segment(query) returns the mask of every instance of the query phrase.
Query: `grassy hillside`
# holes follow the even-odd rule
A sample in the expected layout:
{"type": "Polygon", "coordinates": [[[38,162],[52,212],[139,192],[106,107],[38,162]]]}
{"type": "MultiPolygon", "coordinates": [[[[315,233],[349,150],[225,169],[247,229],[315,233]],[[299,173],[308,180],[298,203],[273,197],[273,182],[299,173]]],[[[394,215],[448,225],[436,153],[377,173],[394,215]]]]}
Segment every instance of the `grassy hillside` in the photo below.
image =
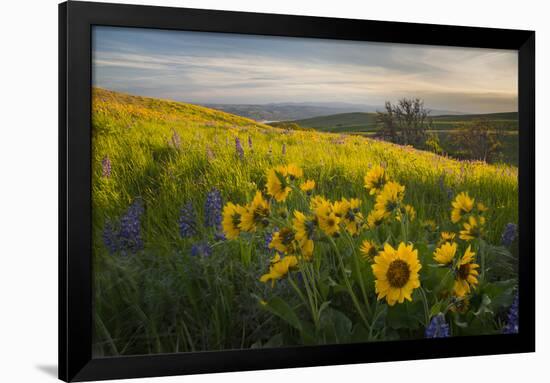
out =
{"type": "MultiPolygon", "coordinates": [[[[248,203],[258,190],[265,191],[267,170],[293,162],[303,170],[304,178],[315,180],[314,194],[333,200],[355,197],[360,201],[361,214],[365,216],[373,209],[374,199],[363,187],[365,174],[375,165],[382,165],[391,179],[403,185],[406,191],[405,201],[416,209],[414,223],[392,222],[376,233],[380,241],[409,240],[418,250],[423,263],[422,283],[429,287],[437,270],[429,265],[438,231],[458,231],[458,226],[449,221],[451,203],[458,193],[465,191],[487,206],[486,244],[475,251],[488,253],[494,243],[499,245],[502,231],[507,223],[517,223],[518,189],[516,167],[457,161],[430,153],[357,136],[305,131],[287,131],[203,107],[94,89],[92,122],[93,130],[92,182],[95,313],[94,356],[226,349],[421,337],[427,323],[398,324],[395,317],[405,304],[392,309],[376,300],[370,263],[350,263],[355,253],[342,250],[344,272],[340,273],[329,239],[316,243],[313,264],[304,268],[319,277],[315,289],[326,302],[310,322],[309,312],[286,279],[273,287],[258,280],[269,266],[273,250],[267,250],[265,232],[246,233],[234,240],[222,240],[217,230],[206,226],[209,209],[218,203],[206,198],[214,190],[220,192],[222,202],[248,203]],[[378,322],[367,330],[359,324],[361,307],[376,307],[378,322]],[[364,303],[357,303],[353,290],[364,295],[364,303]],[[336,334],[332,323],[338,323],[346,334],[336,334]],[[113,238],[124,245],[113,248],[113,238]]],[[[272,216],[283,226],[293,210],[307,206],[296,190],[285,203],[271,202],[272,216]]],[[[501,331],[502,319],[491,317],[490,324],[466,329],[453,326],[455,334],[501,331]]],[[[355,237],[341,236],[333,240],[334,246],[345,248],[375,234],[375,230],[368,230],[355,237]]],[[[507,256],[490,266],[496,280],[509,276],[507,256]]],[[[409,309],[420,310],[422,306],[416,293],[409,309]]],[[[481,294],[472,299],[472,310],[480,308],[481,294]]],[[[494,314],[502,316],[502,306],[491,307],[494,314]]],[[[510,305],[509,300],[496,299],[491,295],[492,301],[510,305]]],[[[298,289],[303,288],[304,279],[296,279],[298,289]]],[[[487,294],[493,294],[497,287],[487,288],[487,294]]]]}

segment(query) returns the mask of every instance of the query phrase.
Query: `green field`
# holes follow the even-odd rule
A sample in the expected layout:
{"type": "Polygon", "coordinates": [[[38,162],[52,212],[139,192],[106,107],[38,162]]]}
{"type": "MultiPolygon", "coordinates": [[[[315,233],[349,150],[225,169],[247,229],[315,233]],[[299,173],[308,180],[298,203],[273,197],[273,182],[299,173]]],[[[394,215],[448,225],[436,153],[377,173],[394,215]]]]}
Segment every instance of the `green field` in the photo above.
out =
{"type": "Polygon", "coordinates": [[[372,341],[422,338],[435,315],[444,315],[453,335],[492,334],[502,332],[517,283],[517,247],[500,247],[504,226],[518,221],[518,196],[517,167],[457,160],[356,135],[278,129],[241,117],[203,107],[94,89],[92,123],[92,162],[94,306],[94,357],[104,356],[372,341]],[[299,262],[272,286],[259,280],[277,263],[265,237],[292,225],[295,210],[311,215],[310,200],[321,195],[332,202],[355,197],[360,203],[355,217],[367,217],[373,210],[378,196],[364,189],[364,176],[376,166],[382,166],[389,178],[406,188],[400,204],[413,206],[416,214],[386,217],[379,227],[362,226],[352,235],[342,226],[336,236],[323,235],[316,227],[315,248],[308,262],[299,254],[283,253],[284,259],[296,256],[299,262]],[[479,284],[465,298],[453,296],[453,270],[435,265],[432,256],[442,231],[459,233],[463,224],[450,222],[451,204],[461,191],[487,206],[483,234],[473,241],[456,239],[461,256],[471,244],[480,266],[479,284]],[[396,247],[401,243],[411,244],[418,252],[421,286],[412,293],[412,301],[390,305],[376,297],[372,260],[361,258],[359,248],[365,239],[396,247]],[[259,190],[269,206],[269,216],[256,231],[241,232],[237,239],[221,239],[219,228],[207,225],[208,208],[207,195],[219,190],[223,206],[230,202],[247,206],[259,190]],[[265,194],[268,171],[294,163],[304,174],[289,180],[292,190],[285,201],[277,201],[265,194]],[[298,188],[307,178],[316,181],[312,197],[298,188]]]}

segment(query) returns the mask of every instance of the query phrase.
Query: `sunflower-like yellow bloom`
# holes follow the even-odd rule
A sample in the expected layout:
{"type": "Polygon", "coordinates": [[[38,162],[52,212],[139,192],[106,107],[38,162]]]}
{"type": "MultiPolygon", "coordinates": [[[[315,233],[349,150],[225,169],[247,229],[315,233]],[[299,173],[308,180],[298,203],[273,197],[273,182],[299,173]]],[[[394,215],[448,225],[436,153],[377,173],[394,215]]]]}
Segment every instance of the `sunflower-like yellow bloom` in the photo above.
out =
{"type": "Polygon", "coordinates": [[[479,268],[479,264],[474,263],[475,259],[474,256],[476,255],[471,250],[471,246],[468,246],[463,256],[457,265],[457,269],[453,291],[457,297],[463,297],[471,291],[478,283],[477,277],[479,274],[476,269],[479,268]]]}
{"type": "Polygon", "coordinates": [[[399,207],[404,197],[405,187],[396,182],[391,181],[386,183],[384,187],[380,193],[376,197],[374,209],[376,210],[383,211],[386,216],[388,216],[396,211],[399,207]]]}
{"type": "Polygon", "coordinates": [[[488,210],[488,206],[487,208],[483,203],[479,202],[478,202],[477,206],[477,210],[481,213],[485,212],[488,210]]]}
{"type": "Polygon", "coordinates": [[[485,218],[481,217],[477,218],[473,216],[469,216],[468,222],[463,223],[463,227],[464,229],[460,231],[459,236],[460,239],[467,241],[475,239],[481,236],[483,231],[483,227],[482,227],[485,222],[485,218]]]}
{"type": "Polygon", "coordinates": [[[422,227],[426,230],[431,231],[429,232],[434,232],[436,231],[438,227],[436,222],[433,220],[429,219],[422,222],[422,227]]]}
{"type": "Polygon", "coordinates": [[[380,192],[383,188],[388,180],[384,168],[378,165],[376,165],[370,170],[364,178],[364,187],[368,190],[370,195],[374,195],[380,192]]]}
{"type": "Polygon", "coordinates": [[[315,229],[315,221],[307,217],[301,212],[295,210],[294,215],[293,224],[293,228],[296,232],[295,237],[299,244],[302,255],[309,261],[313,255],[314,243],[312,239],[314,235],[315,229]]]}
{"type": "Polygon", "coordinates": [[[261,276],[260,281],[265,283],[271,280],[273,288],[276,281],[283,278],[293,269],[297,266],[298,262],[297,258],[294,256],[285,256],[282,260],[278,254],[271,261],[270,267],[268,273],[261,276]]]}
{"type": "Polygon", "coordinates": [[[323,197],[321,196],[315,196],[311,198],[310,203],[310,209],[314,211],[319,207],[325,205],[329,205],[330,207],[330,202],[323,197]]]}
{"type": "Polygon", "coordinates": [[[287,195],[291,192],[291,188],[288,183],[286,177],[286,169],[282,167],[277,167],[279,168],[269,170],[267,176],[267,193],[273,197],[277,202],[281,202],[285,200],[289,196],[287,195]]]}
{"type": "Polygon", "coordinates": [[[315,181],[313,180],[307,180],[307,181],[303,183],[300,185],[300,189],[304,192],[308,194],[311,194],[312,191],[315,187],[315,181]]]}
{"type": "Polygon", "coordinates": [[[368,240],[364,240],[361,245],[360,250],[364,259],[367,260],[371,260],[375,257],[378,252],[378,250],[376,244],[372,241],[368,240]]]}
{"type": "Polygon", "coordinates": [[[386,217],[386,215],[384,211],[377,210],[373,210],[368,214],[367,219],[367,225],[369,229],[374,229],[383,223],[386,217]]]}
{"type": "Polygon", "coordinates": [[[268,218],[270,214],[270,206],[269,202],[264,199],[261,192],[257,191],[253,200],[248,206],[246,206],[239,225],[242,231],[252,232],[256,231],[258,225],[263,225],[264,227],[268,225],[268,218]]]}
{"type": "Polygon", "coordinates": [[[409,222],[413,222],[415,220],[416,216],[416,211],[412,205],[406,205],[402,206],[399,210],[396,216],[396,220],[400,222],[401,222],[401,218],[406,215],[409,221],[409,222]]]}
{"type": "Polygon", "coordinates": [[[456,235],[455,233],[451,232],[441,232],[440,236],[442,242],[451,242],[455,239],[456,235]]]}
{"type": "Polygon", "coordinates": [[[457,245],[454,241],[453,243],[449,242],[445,242],[444,244],[434,250],[433,257],[436,262],[442,265],[447,265],[451,264],[453,260],[457,249],[457,245]]]}
{"type": "Polygon", "coordinates": [[[355,235],[359,233],[361,227],[363,222],[363,217],[359,210],[361,203],[360,199],[354,198],[348,200],[344,198],[340,201],[336,201],[333,205],[333,210],[337,217],[339,217],[345,228],[351,235],[355,235]]]}
{"type": "Polygon", "coordinates": [[[319,227],[326,235],[331,236],[339,232],[339,225],[341,218],[336,215],[331,204],[323,203],[315,208],[315,213],[316,217],[319,227]]]}
{"type": "Polygon", "coordinates": [[[293,254],[296,250],[294,245],[295,233],[291,229],[287,228],[283,228],[278,231],[273,233],[272,239],[268,247],[271,249],[275,249],[280,252],[286,254],[293,254]]]}
{"type": "Polygon", "coordinates": [[[303,174],[303,172],[301,168],[300,168],[294,164],[290,164],[286,166],[286,171],[287,175],[291,178],[291,180],[302,178],[303,174]]]}
{"type": "Polygon", "coordinates": [[[396,302],[403,303],[405,299],[412,301],[411,295],[414,289],[420,287],[419,271],[422,267],[418,259],[418,251],[414,249],[412,244],[408,245],[402,242],[396,250],[386,242],[383,250],[379,252],[378,256],[374,257],[374,262],[372,268],[375,278],[375,290],[378,295],[378,300],[385,298],[389,306],[393,306],[396,302]]]}
{"type": "Polygon", "coordinates": [[[469,197],[468,192],[462,192],[457,195],[455,199],[452,203],[451,220],[454,224],[458,222],[462,219],[463,214],[467,214],[471,212],[474,206],[475,199],[469,197]]]}
{"type": "Polygon", "coordinates": [[[240,227],[242,216],[246,211],[244,207],[228,202],[224,207],[222,215],[223,215],[222,225],[223,231],[227,239],[234,239],[238,237],[241,231],[240,227]]]}

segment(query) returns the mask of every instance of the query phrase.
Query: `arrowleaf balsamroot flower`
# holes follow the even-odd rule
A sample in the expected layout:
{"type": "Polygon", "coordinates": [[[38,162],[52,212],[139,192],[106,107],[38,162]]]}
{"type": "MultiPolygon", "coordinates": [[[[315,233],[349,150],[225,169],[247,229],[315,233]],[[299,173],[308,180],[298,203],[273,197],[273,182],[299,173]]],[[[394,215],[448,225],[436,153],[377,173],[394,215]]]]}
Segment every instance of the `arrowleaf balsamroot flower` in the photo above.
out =
{"type": "Polygon", "coordinates": [[[386,215],[384,211],[378,210],[373,210],[368,214],[367,219],[367,224],[368,228],[372,230],[381,225],[384,221],[386,217],[386,215]]]}
{"type": "Polygon", "coordinates": [[[274,286],[276,281],[285,277],[291,270],[296,268],[298,261],[296,257],[291,255],[285,256],[282,260],[278,253],[270,262],[269,273],[265,274],[260,277],[260,281],[264,283],[271,281],[272,283],[272,287],[274,286]]]}
{"type": "Polygon", "coordinates": [[[295,233],[289,228],[283,228],[278,231],[273,233],[272,241],[268,247],[278,251],[284,254],[294,254],[296,251],[295,242],[294,244],[295,237],[295,233]]]}
{"type": "Polygon", "coordinates": [[[462,219],[463,215],[471,212],[474,206],[475,199],[469,197],[468,192],[462,192],[457,195],[455,199],[452,203],[451,220],[454,223],[458,223],[462,219]]]}
{"type": "Polygon", "coordinates": [[[485,222],[485,218],[482,216],[479,217],[469,216],[468,221],[463,223],[463,229],[459,233],[459,238],[463,240],[468,241],[478,238],[482,235],[483,231],[483,225],[485,222]]]}
{"type": "Polygon", "coordinates": [[[258,226],[266,227],[269,223],[268,218],[270,214],[270,206],[269,202],[264,199],[261,192],[257,191],[253,200],[250,204],[246,206],[242,214],[239,226],[242,231],[251,232],[255,232],[258,226]]]}
{"type": "Polygon", "coordinates": [[[399,208],[404,196],[405,187],[396,182],[391,181],[386,183],[382,190],[376,197],[374,208],[385,213],[386,217],[395,212],[399,208]]]}
{"type": "Polygon", "coordinates": [[[446,242],[440,246],[441,247],[436,248],[433,254],[433,257],[436,262],[441,265],[447,265],[451,264],[455,256],[457,248],[457,243],[453,242],[446,242]]]}
{"type": "Polygon", "coordinates": [[[315,187],[315,181],[313,180],[308,180],[306,181],[300,185],[300,188],[301,190],[309,195],[315,187]]]}
{"type": "Polygon", "coordinates": [[[457,264],[457,269],[455,272],[455,281],[453,289],[456,296],[460,298],[471,292],[469,291],[478,284],[477,276],[479,275],[478,271],[479,265],[475,263],[475,253],[471,251],[471,246],[468,246],[463,256],[457,264]]]}
{"type": "Polygon", "coordinates": [[[393,306],[396,302],[403,303],[405,299],[412,301],[411,295],[414,289],[420,287],[419,271],[422,267],[418,258],[418,251],[414,249],[412,244],[408,245],[401,242],[396,250],[390,244],[386,243],[383,250],[379,252],[378,256],[374,257],[374,262],[372,268],[375,278],[375,290],[378,295],[378,300],[385,298],[389,306],[393,306]]]}
{"type": "Polygon", "coordinates": [[[367,260],[371,261],[377,255],[378,251],[376,244],[372,241],[368,240],[364,240],[361,245],[360,250],[361,253],[364,259],[367,260]]]}
{"type": "Polygon", "coordinates": [[[452,232],[441,232],[440,237],[442,242],[451,242],[455,240],[456,234],[452,232]]]}
{"type": "Polygon", "coordinates": [[[234,239],[238,237],[241,231],[240,226],[242,216],[246,209],[240,205],[234,204],[230,202],[225,205],[223,210],[223,214],[222,225],[224,233],[227,239],[234,239]]]}
{"type": "Polygon", "coordinates": [[[295,237],[299,244],[301,252],[305,259],[310,260],[313,255],[314,244],[313,239],[316,225],[314,220],[305,216],[301,211],[294,211],[293,228],[296,232],[295,237]]]}
{"type": "Polygon", "coordinates": [[[338,233],[340,228],[339,225],[341,218],[337,216],[333,209],[333,205],[326,200],[315,208],[315,213],[318,224],[320,229],[328,236],[332,236],[338,233]]]}
{"type": "Polygon", "coordinates": [[[376,165],[365,175],[364,180],[364,187],[368,190],[370,195],[374,195],[382,191],[383,187],[384,187],[388,180],[384,168],[378,165],[376,165]]]}
{"type": "Polygon", "coordinates": [[[290,185],[287,179],[287,169],[282,166],[277,167],[277,168],[269,170],[267,176],[267,193],[273,197],[277,202],[283,202],[288,196],[291,191],[290,185]]]}

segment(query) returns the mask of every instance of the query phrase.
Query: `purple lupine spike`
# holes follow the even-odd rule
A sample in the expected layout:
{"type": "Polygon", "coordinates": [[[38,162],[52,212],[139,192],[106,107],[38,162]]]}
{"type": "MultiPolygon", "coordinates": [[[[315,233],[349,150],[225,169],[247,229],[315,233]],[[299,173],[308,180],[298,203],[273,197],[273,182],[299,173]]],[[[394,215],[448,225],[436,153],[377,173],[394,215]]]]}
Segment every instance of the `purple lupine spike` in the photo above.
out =
{"type": "Polygon", "coordinates": [[[110,178],[111,174],[111,163],[110,159],[108,155],[105,155],[103,159],[102,160],[102,176],[105,178],[110,178]]]}
{"type": "Polygon", "coordinates": [[[273,234],[280,230],[276,227],[275,226],[271,232],[266,232],[264,239],[264,245],[265,249],[268,253],[272,253],[274,251],[269,246],[273,238],[273,234]]]}
{"type": "Polygon", "coordinates": [[[217,230],[221,230],[222,212],[222,199],[220,191],[216,188],[212,188],[210,192],[207,194],[205,202],[204,213],[205,214],[204,221],[206,227],[212,227],[217,230]]]}
{"type": "Polygon", "coordinates": [[[115,227],[112,222],[108,220],[105,224],[102,235],[103,241],[105,246],[108,250],[110,254],[115,253],[118,249],[118,234],[115,227]]]}
{"type": "Polygon", "coordinates": [[[235,144],[236,152],[240,159],[244,159],[244,148],[243,148],[240,140],[239,137],[236,137],[235,140],[235,144]]]}
{"type": "Polygon", "coordinates": [[[180,211],[180,217],[178,221],[180,234],[181,238],[188,238],[193,236],[197,234],[196,225],[197,223],[195,211],[191,202],[189,200],[180,211]]]}
{"type": "Polygon", "coordinates": [[[141,199],[135,199],[126,212],[121,218],[120,223],[120,229],[118,236],[119,249],[124,255],[128,252],[134,254],[143,248],[143,242],[141,234],[141,217],[144,211],[143,205],[141,199]]]}
{"type": "Polygon", "coordinates": [[[513,223],[508,223],[505,228],[502,234],[501,239],[501,244],[508,247],[513,243],[516,237],[517,233],[517,225],[513,223]]]}
{"type": "Polygon", "coordinates": [[[282,155],[286,155],[286,143],[283,143],[282,148],[282,155]]]}
{"type": "Polygon", "coordinates": [[[519,296],[517,292],[512,305],[509,310],[508,315],[507,322],[502,331],[505,334],[514,334],[518,333],[519,329],[519,296]]]}
{"type": "Polygon", "coordinates": [[[449,327],[445,320],[445,316],[441,313],[440,313],[433,317],[425,331],[425,338],[444,338],[450,336],[449,327]]]}
{"type": "Polygon", "coordinates": [[[202,243],[197,243],[192,245],[191,251],[191,255],[195,257],[198,256],[210,256],[212,253],[212,249],[209,244],[205,242],[200,242],[202,243]]]}
{"type": "Polygon", "coordinates": [[[249,149],[253,150],[251,149],[253,149],[252,139],[250,135],[248,137],[248,145],[249,149]]]}

